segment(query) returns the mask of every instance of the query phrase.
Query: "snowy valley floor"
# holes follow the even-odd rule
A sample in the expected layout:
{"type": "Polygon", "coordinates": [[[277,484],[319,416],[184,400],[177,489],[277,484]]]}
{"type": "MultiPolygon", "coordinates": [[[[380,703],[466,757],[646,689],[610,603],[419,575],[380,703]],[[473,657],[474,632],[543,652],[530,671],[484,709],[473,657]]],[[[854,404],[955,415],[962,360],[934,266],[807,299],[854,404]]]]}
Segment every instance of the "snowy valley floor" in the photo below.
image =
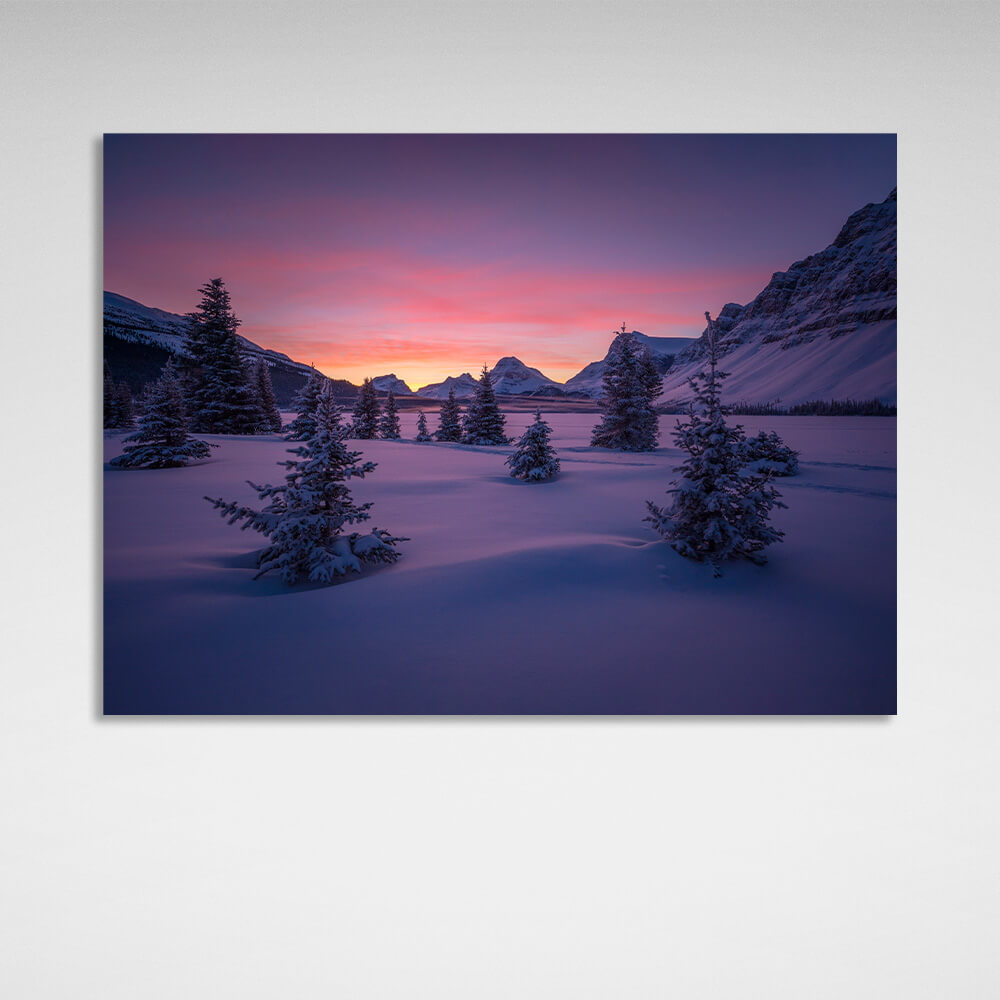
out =
{"type": "MultiPolygon", "coordinates": [[[[358,445],[379,467],[368,479],[351,481],[357,499],[375,501],[371,524],[410,537],[399,563],[331,587],[286,588],[278,579],[252,580],[260,535],[228,526],[202,496],[257,501],[245,480],[278,482],[287,444],[278,437],[204,439],[220,444],[208,462],[180,470],[105,471],[104,711],[109,714],[214,713],[515,713],[893,713],[895,709],[896,611],[896,420],[891,418],[743,417],[747,432],[774,428],[801,453],[801,475],[778,482],[789,509],[775,513],[786,540],[772,548],[768,567],[729,563],[722,578],[679,557],[642,522],[647,498],[661,502],[680,458],[669,435],[677,417],[661,417],[661,448],[651,454],[624,454],[587,448],[594,413],[547,414],[562,463],[561,478],[548,484],[524,485],[506,476],[507,449],[378,441],[358,445]]],[[[508,432],[520,434],[531,414],[508,413],[508,432]]],[[[105,461],[121,451],[121,435],[105,436],[105,461]]],[[[415,414],[405,413],[403,435],[415,434],[415,414]]]]}

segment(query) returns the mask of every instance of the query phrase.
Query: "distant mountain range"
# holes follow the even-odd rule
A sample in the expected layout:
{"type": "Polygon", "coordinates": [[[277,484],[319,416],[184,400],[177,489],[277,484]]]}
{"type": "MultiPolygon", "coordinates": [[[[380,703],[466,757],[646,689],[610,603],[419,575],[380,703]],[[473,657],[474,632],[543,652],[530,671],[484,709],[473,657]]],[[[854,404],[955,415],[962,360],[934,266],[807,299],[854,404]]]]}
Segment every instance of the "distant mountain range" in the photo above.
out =
{"type": "MultiPolygon", "coordinates": [[[[728,378],[725,397],[734,402],[779,402],[785,405],[819,399],[879,399],[890,404],[896,400],[896,190],[885,201],[868,205],[852,214],[830,246],[774,274],[764,290],[746,306],[728,302],[719,312],[717,321],[728,378]]],[[[104,348],[115,377],[128,381],[134,390],[156,375],[169,355],[183,353],[184,318],[108,291],[104,292],[104,348]]],[[[592,362],[563,384],[512,356],[501,358],[491,371],[497,395],[598,399],[606,359],[592,362]]],[[[681,402],[690,395],[686,380],[704,364],[706,332],[697,338],[652,337],[633,331],[652,353],[663,376],[662,403],[681,402]]],[[[240,337],[246,351],[268,362],[279,403],[286,407],[311,371],[311,367],[240,337]]],[[[372,379],[378,391],[440,400],[453,388],[460,399],[472,396],[478,380],[468,372],[413,390],[393,373],[372,379]]],[[[358,388],[346,380],[334,379],[337,394],[343,398],[355,397],[358,388]]]]}

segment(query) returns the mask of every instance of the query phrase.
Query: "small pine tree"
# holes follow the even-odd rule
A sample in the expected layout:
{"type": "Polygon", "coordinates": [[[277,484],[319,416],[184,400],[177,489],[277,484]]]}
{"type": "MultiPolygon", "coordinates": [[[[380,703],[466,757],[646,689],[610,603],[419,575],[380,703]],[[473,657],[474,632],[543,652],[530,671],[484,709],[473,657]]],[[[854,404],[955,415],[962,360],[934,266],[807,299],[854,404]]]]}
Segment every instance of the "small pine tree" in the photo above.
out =
{"type": "Polygon", "coordinates": [[[430,442],[432,438],[428,430],[426,417],[423,411],[418,411],[417,424],[417,432],[415,440],[418,442],[430,442]]]}
{"type": "Polygon", "coordinates": [[[393,391],[389,388],[385,404],[385,408],[379,426],[380,434],[383,439],[395,440],[401,438],[401,430],[400,421],[393,391]]]}
{"type": "Polygon", "coordinates": [[[240,322],[233,312],[229,293],[221,278],[213,278],[199,289],[202,296],[198,309],[190,315],[186,344],[190,369],[188,381],[188,406],[193,430],[206,433],[237,434],[254,434],[259,427],[261,419],[255,388],[243,360],[242,351],[236,332],[240,322]]]}
{"type": "Polygon", "coordinates": [[[717,371],[718,351],[714,325],[706,312],[708,320],[708,368],[688,380],[694,394],[686,423],[678,422],[674,435],[675,442],[688,456],[677,470],[683,476],[669,492],[675,497],[669,510],[647,501],[649,515],[645,520],[684,557],[711,563],[715,576],[721,575],[721,563],[726,559],[744,558],[759,564],[766,562],[763,548],[782,539],[784,533],[769,524],[772,507],[784,507],[779,494],[769,483],[769,476],[746,468],[743,427],[726,423],[727,408],[721,403],[721,384],[728,374],[717,371]]]}
{"type": "Polygon", "coordinates": [[[777,432],[761,431],[758,435],[746,439],[744,446],[744,460],[752,471],[783,477],[798,475],[798,452],[785,444],[777,432]]]}
{"type": "Polygon", "coordinates": [[[298,392],[293,401],[293,407],[297,412],[296,418],[291,421],[287,427],[286,440],[293,441],[308,440],[313,436],[315,429],[315,413],[324,388],[328,380],[322,373],[314,369],[307,381],[298,392]]]}
{"type": "Polygon", "coordinates": [[[468,407],[463,425],[462,439],[464,443],[476,445],[501,445],[510,443],[504,432],[505,418],[499,409],[488,367],[484,364],[473,398],[468,407]]]}
{"type": "Polygon", "coordinates": [[[171,468],[184,466],[193,459],[206,458],[211,448],[207,443],[190,437],[187,432],[188,425],[181,388],[172,360],[168,360],[158,380],[148,385],[144,399],[144,409],[136,432],[125,439],[126,445],[123,454],[111,460],[111,465],[120,468],[171,468]]]}
{"type": "Polygon", "coordinates": [[[282,430],[282,421],[270,376],[269,365],[261,358],[256,364],[253,371],[253,381],[257,397],[258,406],[261,416],[261,421],[265,432],[278,433],[282,430]]]}
{"type": "Polygon", "coordinates": [[[551,428],[542,418],[540,410],[536,410],[534,422],[530,424],[518,442],[515,450],[505,463],[510,469],[510,476],[527,481],[544,481],[552,478],[558,473],[560,466],[555,450],[550,443],[551,428]]]}
{"type": "Polygon", "coordinates": [[[104,406],[103,425],[105,429],[128,429],[134,427],[134,409],[133,398],[127,384],[123,382],[119,383],[113,379],[108,363],[105,359],[103,387],[104,397],[103,402],[104,406]]]}
{"type": "Polygon", "coordinates": [[[324,386],[316,410],[313,436],[289,451],[295,458],[278,463],[288,469],[283,486],[250,484],[267,504],[260,510],[205,496],[227,521],[259,532],[269,539],[270,544],[259,556],[257,578],[272,571],[279,573],[285,583],[291,585],[303,578],[313,582],[329,583],[336,577],[360,572],[365,564],[392,563],[399,558],[395,545],[408,539],[393,536],[388,532],[374,527],[369,533],[345,532],[345,528],[369,519],[372,503],[356,504],[346,483],[351,478],[362,478],[376,468],[373,462],[358,463],[362,453],[348,450],[344,443],[349,431],[341,422],[341,412],[333,398],[331,385],[324,386]]]}
{"type": "Polygon", "coordinates": [[[381,412],[377,393],[371,378],[365,378],[359,392],[358,398],[352,414],[352,436],[358,439],[368,440],[377,438],[380,424],[381,412]]]}
{"type": "Polygon", "coordinates": [[[454,388],[451,387],[447,398],[441,406],[439,413],[439,426],[434,436],[439,442],[459,442],[462,438],[462,419],[461,410],[455,396],[454,388]]]}
{"type": "Polygon", "coordinates": [[[655,450],[658,439],[658,419],[653,403],[660,390],[661,380],[647,347],[639,344],[632,333],[626,332],[624,322],[609,350],[603,375],[602,421],[592,431],[591,446],[635,452],[655,450]]]}

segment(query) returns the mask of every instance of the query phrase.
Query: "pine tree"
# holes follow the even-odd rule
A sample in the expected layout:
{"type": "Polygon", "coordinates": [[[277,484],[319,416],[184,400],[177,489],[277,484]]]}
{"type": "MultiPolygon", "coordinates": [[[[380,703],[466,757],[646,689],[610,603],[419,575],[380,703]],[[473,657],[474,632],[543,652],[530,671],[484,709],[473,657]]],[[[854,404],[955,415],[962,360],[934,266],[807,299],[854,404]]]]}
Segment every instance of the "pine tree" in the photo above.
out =
{"type": "Polygon", "coordinates": [[[315,429],[315,413],[324,388],[328,380],[322,373],[314,369],[307,381],[298,392],[293,402],[293,406],[298,415],[287,426],[286,440],[294,441],[307,440],[312,437],[315,429]]]}
{"type": "Polygon", "coordinates": [[[676,470],[682,477],[669,492],[674,498],[669,510],[648,502],[649,515],[645,520],[684,557],[711,563],[715,575],[720,576],[722,561],[741,557],[762,565],[766,560],[763,549],[782,538],[784,533],[770,526],[770,514],[773,507],[784,507],[779,494],[769,483],[769,476],[746,468],[744,435],[741,425],[730,426],[725,419],[728,411],[721,401],[721,384],[728,374],[717,371],[718,351],[715,326],[708,314],[708,368],[688,380],[694,394],[686,423],[678,422],[673,437],[687,457],[676,470]]]}
{"type": "Polygon", "coordinates": [[[120,468],[170,468],[184,466],[191,460],[208,457],[210,448],[208,444],[190,437],[187,432],[187,421],[180,382],[171,358],[164,367],[159,379],[147,386],[144,398],[144,408],[136,432],[125,439],[124,453],[112,460],[110,465],[120,468]]]}
{"type": "Polygon", "coordinates": [[[103,388],[103,426],[107,429],[126,429],[134,426],[134,411],[132,395],[126,383],[118,383],[113,379],[109,365],[105,359],[104,365],[103,388]]]}
{"type": "Polygon", "coordinates": [[[782,477],[798,475],[798,452],[785,444],[777,432],[761,431],[758,435],[746,439],[744,446],[744,459],[750,469],[754,471],[782,477]]]}
{"type": "Polygon", "coordinates": [[[660,390],[661,380],[648,349],[638,343],[633,333],[627,332],[623,323],[608,352],[603,377],[602,419],[592,432],[591,446],[635,452],[655,450],[658,439],[658,419],[653,403],[660,390]]]}
{"type": "Polygon", "coordinates": [[[417,432],[415,440],[418,442],[430,442],[432,438],[428,430],[426,417],[422,410],[418,411],[417,424],[417,432]]]}
{"type": "Polygon", "coordinates": [[[186,345],[189,369],[188,387],[192,429],[200,432],[230,434],[254,434],[260,426],[261,418],[255,390],[243,361],[242,350],[235,332],[241,323],[233,313],[229,293],[221,278],[214,278],[199,289],[202,299],[196,312],[190,314],[186,345]]]}
{"type": "Polygon", "coordinates": [[[269,367],[264,359],[259,359],[254,367],[253,374],[253,381],[263,428],[265,432],[278,433],[282,430],[282,421],[272,383],[270,375],[269,367]]]}
{"type": "Polygon", "coordinates": [[[395,440],[401,438],[401,430],[400,421],[393,391],[389,388],[379,428],[382,439],[395,440]]]}
{"type": "Polygon", "coordinates": [[[440,442],[460,442],[462,437],[462,429],[461,410],[455,396],[454,388],[450,387],[447,399],[441,406],[439,413],[439,427],[433,436],[440,442]]]}
{"type": "Polygon", "coordinates": [[[324,386],[317,405],[313,436],[289,451],[295,458],[278,463],[288,469],[283,486],[249,484],[267,504],[259,510],[231,502],[205,497],[229,523],[258,531],[269,539],[270,544],[259,556],[257,577],[276,571],[289,586],[302,579],[325,583],[351,572],[360,572],[365,564],[392,563],[400,557],[394,546],[405,539],[375,527],[369,533],[345,532],[345,528],[369,519],[372,503],[356,504],[345,481],[363,477],[374,470],[375,462],[358,463],[362,453],[349,450],[344,443],[350,430],[342,424],[340,408],[334,402],[331,385],[324,386]]]}
{"type": "Polygon", "coordinates": [[[463,425],[462,439],[464,443],[476,445],[501,445],[510,443],[504,432],[505,418],[499,409],[488,367],[484,364],[475,394],[468,407],[463,425]]]}
{"type": "Polygon", "coordinates": [[[359,439],[368,440],[377,438],[381,414],[377,393],[371,378],[365,378],[359,392],[358,398],[352,414],[352,437],[359,439]]]}
{"type": "Polygon", "coordinates": [[[536,410],[534,422],[530,424],[518,442],[515,450],[505,463],[510,469],[510,476],[528,481],[544,481],[552,478],[558,473],[560,466],[555,450],[550,443],[551,428],[542,418],[540,410],[536,410]]]}

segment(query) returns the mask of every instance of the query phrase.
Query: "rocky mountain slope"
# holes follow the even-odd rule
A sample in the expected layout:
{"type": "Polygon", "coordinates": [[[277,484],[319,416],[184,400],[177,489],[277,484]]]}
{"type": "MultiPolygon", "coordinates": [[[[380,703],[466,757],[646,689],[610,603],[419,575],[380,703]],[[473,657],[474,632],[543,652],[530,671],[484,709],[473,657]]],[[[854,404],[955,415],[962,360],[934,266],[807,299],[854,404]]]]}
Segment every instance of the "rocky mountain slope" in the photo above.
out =
{"type": "Polygon", "coordinates": [[[391,389],[394,395],[412,395],[413,391],[404,380],[397,378],[393,372],[389,374],[372,378],[373,386],[380,392],[387,392],[391,389]]]}
{"type": "MultiPolygon", "coordinates": [[[[638,341],[648,347],[662,373],[666,373],[671,368],[674,358],[694,343],[694,338],[672,338],[648,336],[638,331],[631,331],[638,341]]],[[[565,383],[565,390],[594,398],[600,397],[602,390],[602,381],[607,355],[600,361],[592,362],[565,383]]]]}
{"type": "MultiPolygon", "coordinates": [[[[852,214],[829,247],[791,265],[787,271],[775,273],[760,294],[745,307],[731,302],[720,311],[717,322],[723,356],[722,368],[731,374],[725,385],[726,395],[732,401],[797,403],[816,399],[877,398],[889,404],[896,400],[896,193],[894,189],[884,202],[870,204],[852,214]]],[[[664,380],[663,400],[680,401],[689,395],[685,380],[702,366],[706,347],[704,334],[676,357],[664,380]]]]}

